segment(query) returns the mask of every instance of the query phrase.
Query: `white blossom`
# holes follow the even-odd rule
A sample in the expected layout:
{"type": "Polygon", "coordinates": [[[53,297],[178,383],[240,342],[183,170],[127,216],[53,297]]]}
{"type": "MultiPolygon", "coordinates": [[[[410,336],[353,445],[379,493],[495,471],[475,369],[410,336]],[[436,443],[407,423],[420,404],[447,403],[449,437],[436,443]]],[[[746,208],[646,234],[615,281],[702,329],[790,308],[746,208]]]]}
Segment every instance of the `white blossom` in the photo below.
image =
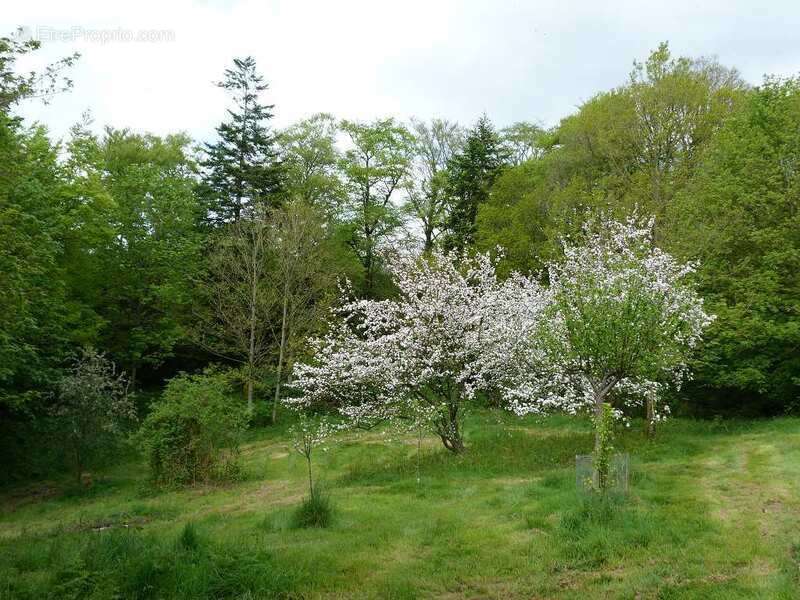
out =
{"type": "MultiPolygon", "coordinates": [[[[688,375],[687,357],[713,319],[703,310],[703,302],[687,279],[696,267],[691,263],[681,263],[652,244],[653,219],[646,221],[633,217],[622,223],[606,219],[586,224],[583,244],[564,243],[564,260],[549,265],[546,307],[533,327],[539,333],[528,338],[529,348],[520,354],[527,357],[528,374],[509,384],[503,392],[517,414],[555,408],[573,412],[599,404],[613,391],[630,405],[657,398],[668,385],[678,387],[688,375]]],[[[664,407],[653,418],[660,419],[666,416],[668,409],[664,407]]]]}
{"type": "Polygon", "coordinates": [[[397,300],[356,300],[345,302],[338,310],[326,336],[313,340],[314,362],[296,365],[294,386],[303,393],[287,403],[302,406],[331,404],[357,425],[368,426],[378,421],[402,419],[417,422],[424,421],[441,437],[444,445],[455,452],[462,449],[460,422],[464,403],[496,379],[491,371],[503,362],[500,350],[490,350],[489,346],[501,342],[513,346],[494,325],[502,320],[501,314],[516,320],[518,311],[510,303],[524,299],[526,287],[533,283],[522,279],[498,282],[493,259],[483,253],[472,257],[435,253],[424,257],[399,257],[390,262],[390,271],[400,292],[397,300]]]}

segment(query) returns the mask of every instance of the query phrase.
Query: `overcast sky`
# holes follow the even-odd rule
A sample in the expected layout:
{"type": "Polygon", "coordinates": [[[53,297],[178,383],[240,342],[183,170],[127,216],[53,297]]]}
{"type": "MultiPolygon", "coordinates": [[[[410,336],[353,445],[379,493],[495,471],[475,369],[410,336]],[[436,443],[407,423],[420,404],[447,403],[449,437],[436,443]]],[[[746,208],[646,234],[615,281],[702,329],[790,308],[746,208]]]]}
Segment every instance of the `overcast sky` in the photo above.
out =
{"type": "Polygon", "coordinates": [[[676,0],[649,4],[641,0],[612,2],[480,0],[251,0],[131,0],[126,2],[59,0],[4,0],[0,22],[5,33],[21,25],[44,40],[40,58],[51,60],[78,50],[83,56],[73,70],[74,90],[46,106],[29,102],[21,112],[48,125],[58,137],[89,108],[98,127],[107,124],[162,134],[182,130],[199,139],[208,139],[225,112],[225,94],[213,86],[233,57],[252,55],[271,87],[265,99],[276,105],[276,126],[283,126],[315,112],[327,111],[339,117],[365,119],[383,116],[445,117],[469,124],[484,111],[500,126],[527,119],[551,126],[597,92],[625,82],[634,59],[643,59],[660,41],[668,40],[674,53],[691,56],[717,55],[724,64],[738,67],[747,81],[758,84],[764,74],[792,75],[800,72],[800,11],[799,1],[676,0]],[[122,41],[119,37],[141,35],[157,38],[152,41],[122,41]]]}

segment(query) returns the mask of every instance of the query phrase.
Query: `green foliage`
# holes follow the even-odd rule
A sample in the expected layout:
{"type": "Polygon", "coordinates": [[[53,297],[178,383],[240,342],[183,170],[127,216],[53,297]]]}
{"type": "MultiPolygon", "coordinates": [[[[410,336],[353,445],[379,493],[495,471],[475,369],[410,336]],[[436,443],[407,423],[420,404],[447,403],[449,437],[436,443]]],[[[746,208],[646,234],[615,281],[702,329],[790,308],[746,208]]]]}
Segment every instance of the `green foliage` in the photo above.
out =
{"type": "Polygon", "coordinates": [[[487,201],[490,188],[503,168],[507,157],[507,151],[488,117],[484,114],[468,133],[462,149],[452,157],[448,163],[448,190],[451,197],[451,204],[446,223],[446,235],[444,243],[446,249],[463,249],[472,245],[475,239],[476,221],[479,207],[487,201]]]}
{"type": "Polygon", "coordinates": [[[235,58],[233,67],[225,70],[224,79],[216,85],[232,94],[234,109],[228,111],[229,120],[222,123],[216,128],[219,139],[216,143],[206,143],[204,148],[205,154],[203,161],[204,174],[201,192],[207,203],[207,219],[213,223],[220,224],[238,220],[244,210],[258,206],[274,206],[278,203],[284,177],[284,169],[279,159],[275,136],[266,125],[273,116],[272,110],[275,106],[262,104],[259,97],[268,87],[257,71],[254,57],[235,58]]]}
{"type": "Polygon", "coordinates": [[[613,442],[614,430],[614,418],[612,406],[608,403],[603,403],[601,407],[594,416],[594,424],[596,435],[596,439],[593,460],[593,465],[595,472],[595,485],[598,491],[605,493],[609,484],[609,477],[612,454],[614,450],[613,442]]]}
{"type": "Polygon", "coordinates": [[[718,319],[710,331],[703,354],[698,357],[693,395],[699,396],[703,413],[731,411],[743,414],[778,413],[800,395],[800,322],[798,318],[800,294],[800,217],[797,210],[800,189],[800,79],[766,80],[725,124],[703,155],[703,168],[677,201],[674,219],[680,225],[668,241],[687,257],[700,259],[699,281],[701,290],[718,319]]]}
{"type": "Polygon", "coordinates": [[[127,390],[127,382],[122,374],[117,373],[115,364],[92,349],[84,349],[81,355],[75,359],[72,368],[57,384],[58,399],[53,411],[70,461],[73,465],[77,481],[80,485],[84,468],[89,467],[100,453],[111,454],[117,449],[120,437],[136,419],[135,406],[127,390]]]}
{"type": "Polygon", "coordinates": [[[278,140],[287,177],[284,183],[286,196],[290,198],[300,200],[332,217],[341,217],[342,205],[345,199],[344,186],[337,169],[341,156],[336,146],[337,122],[332,115],[325,113],[318,113],[289,127],[280,134],[278,140]]]}
{"type": "Polygon", "coordinates": [[[352,146],[344,154],[340,164],[347,194],[344,217],[349,235],[348,243],[362,265],[364,276],[363,291],[366,296],[378,295],[381,291],[381,275],[378,249],[401,225],[401,212],[393,201],[409,172],[413,149],[413,137],[406,128],[390,118],[367,123],[344,120],[340,125],[342,131],[349,136],[352,146]]]}
{"type": "Polygon", "coordinates": [[[247,413],[240,398],[233,395],[228,378],[224,374],[209,371],[201,375],[178,375],[167,384],[162,398],[152,409],[138,435],[146,450],[153,480],[160,484],[175,485],[236,479],[240,474],[239,445],[247,423],[247,413]]]}
{"type": "Polygon", "coordinates": [[[406,185],[407,199],[404,210],[419,221],[422,229],[423,249],[427,252],[433,249],[434,243],[441,234],[445,224],[449,207],[448,165],[464,144],[464,132],[458,124],[447,120],[434,118],[429,123],[411,118],[412,131],[415,139],[412,175],[411,181],[406,185]]]}
{"type": "Polygon", "coordinates": [[[30,98],[39,98],[46,102],[52,95],[69,90],[72,86],[73,81],[62,73],[73,66],[80,56],[76,53],[45,66],[43,70],[20,73],[15,70],[14,66],[17,60],[40,49],[41,41],[34,39],[25,39],[26,30],[20,27],[10,36],[0,36],[0,74],[0,115],[6,116],[11,108],[23,100],[30,98]]]}
{"type": "Polygon", "coordinates": [[[692,364],[696,380],[682,393],[682,409],[697,414],[777,414],[791,409],[799,393],[798,316],[797,162],[800,95],[796,78],[783,81],[769,78],[759,87],[750,90],[735,71],[708,59],[675,58],[663,43],[642,63],[637,63],[627,84],[594,97],[552,131],[539,158],[506,170],[493,185],[489,200],[479,208],[477,240],[478,249],[507,248],[502,269],[537,270],[561,253],[559,237],[575,235],[584,221],[601,211],[618,217],[629,215],[634,208],[656,215],[655,239],[658,245],[674,255],[699,261],[698,284],[709,311],[717,316],[692,364]]]}
{"type": "Polygon", "coordinates": [[[53,384],[57,377],[57,365],[67,355],[70,315],[65,304],[66,291],[61,275],[61,239],[64,229],[63,220],[53,199],[58,197],[61,189],[55,148],[48,140],[44,128],[26,130],[0,112],[0,240],[0,322],[0,411],[25,411],[27,404],[53,384]]]}
{"type": "Polygon", "coordinates": [[[673,226],[670,210],[677,192],[685,188],[700,166],[699,157],[720,126],[746,94],[745,86],[735,70],[726,68],[711,60],[673,57],[666,44],[661,44],[643,64],[636,63],[628,83],[610,91],[599,93],[581,106],[578,112],[565,118],[553,131],[539,137],[540,153],[532,162],[513,168],[505,182],[501,180],[479,212],[477,237],[480,249],[491,249],[494,245],[509,246],[509,258],[514,268],[539,269],[545,260],[559,254],[558,241],[561,236],[578,231],[582,222],[602,211],[617,219],[625,218],[638,208],[641,213],[656,215],[656,238],[660,243],[673,226]]]}
{"type": "Polygon", "coordinates": [[[65,183],[60,208],[68,224],[63,237],[64,259],[64,279],[68,292],[68,304],[74,314],[73,335],[83,343],[101,347],[126,369],[135,383],[139,368],[158,366],[173,355],[175,347],[186,341],[185,326],[191,302],[191,282],[198,270],[201,245],[198,227],[200,212],[193,181],[194,162],[188,156],[190,139],[183,135],[160,137],[107,128],[102,139],[92,135],[86,122],[73,128],[65,168],[65,183]]]}
{"type": "MultiPolygon", "coordinates": [[[[304,335],[320,327],[318,315],[327,307],[327,286],[335,276],[346,275],[359,295],[386,297],[395,292],[381,265],[381,251],[400,242],[406,217],[418,219],[425,249],[441,242],[449,248],[506,249],[500,272],[537,270],[563,253],[558,239],[578,233],[583,223],[601,212],[618,219],[634,210],[656,215],[655,241],[669,253],[699,261],[698,281],[709,311],[718,317],[692,365],[697,379],[683,391],[684,409],[699,413],[775,414],[799,410],[800,374],[798,178],[800,149],[800,82],[767,78],[761,86],[750,90],[735,71],[709,59],[674,56],[663,43],[635,67],[624,85],[597,94],[548,132],[530,123],[516,123],[496,133],[487,116],[480,119],[464,141],[460,126],[447,121],[412,122],[413,135],[395,119],[337,123],[331,115],[319,114],[275,134],[269,126],[274,108],[261,102],[266,86],[252,58],[237,59],[218,85],[232,96],[232,107],[198,165],[191,140],[183,134],[160,136],[109,128],[97,136],[87,116],[60,147],[38,126],[27,128],[11,112],[24,100],[49,97],[72,86],[65,74],[77,57],[72,55],[31,74],[18,69],[40,46],[20,33],[0,38],[0,422],[1,479],[48,472],[61,448],[44,440],[64,429],[52,409],[67,358],[82,346],[98,347],[128,373],[133,383],[154,388],[177,371],[203,368],[213,351],[234,362],[242,356],[192,338],[203,304],[195,282],[219,257],[208,242],[213,225],[222,231],[254,203],[278,206],[291,197],[321,210],[324,277],[303,276],[297,290],[311,292],[306,319],[295,320],[281,337],[281,302],[271,302],[259,317],[263,358],[247,377],[263,379],[283,337],[285,354],[277,381],[305,351],[304,335]],[[350,137],[347,153],[336,148],[341,132],[350,137]],[[312,279],[326,289],[302,284],[312,279]]],[[[279,261],[263,261],[271,277],[279,261]]]]}
{"type": "Polygon", "coordinates": [[[547,132],[541,127],[535,124],[527,122],[518,122],[501,130],[500,134],[508,157],[508,162],[512,165],[518,165],[532,159],[540,157],[545,148],[547,141],[547,132]]]}

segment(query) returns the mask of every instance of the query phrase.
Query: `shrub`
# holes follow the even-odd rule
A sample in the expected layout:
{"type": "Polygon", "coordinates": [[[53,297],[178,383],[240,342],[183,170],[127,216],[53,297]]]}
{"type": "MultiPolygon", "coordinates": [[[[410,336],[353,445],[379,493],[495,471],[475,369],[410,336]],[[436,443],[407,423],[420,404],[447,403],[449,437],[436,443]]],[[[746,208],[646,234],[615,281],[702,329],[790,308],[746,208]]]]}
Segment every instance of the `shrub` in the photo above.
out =
{"type": "Polygon", "coordinates": [[[140,432],[140,437],[147,452],[153,479],[158,483],[171,485],[235,479],[240,473],[239,458],[239,442],[247,424],[247,415],[243,402],[233,394],[228,380],[223,374],[209,371],[201,375],[179,375],[169,382],[161,399],[146,419],[140,432]]]}
{"type": "Polygon", "coordinates": [[[86,348],[75,358],[69,371],[59,382],[57,388],[57,400],[53,408],[63,446],[73,467],[77,485],[89,487],[92,481],[90,476],[84,476],[84,469],[95,464],[103,454],[113,454],[128,426],[136,421],[136,410],[124,375],[117,372],[115,364],[103,355],[90,348],[86,348]]]}

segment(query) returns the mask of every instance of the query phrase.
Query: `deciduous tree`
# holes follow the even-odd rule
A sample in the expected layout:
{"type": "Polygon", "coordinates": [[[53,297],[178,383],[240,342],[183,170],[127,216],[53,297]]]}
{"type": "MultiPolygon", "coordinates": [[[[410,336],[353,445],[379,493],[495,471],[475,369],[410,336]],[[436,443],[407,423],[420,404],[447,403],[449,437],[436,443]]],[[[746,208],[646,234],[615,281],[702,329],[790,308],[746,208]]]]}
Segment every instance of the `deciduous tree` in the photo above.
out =
{"type": "Polygon", "coordinates": [[[271,421],[276,422],[282,381],[286,364],[291,364],[293,350],[305,336],[314,331],[324,315],[330,293],[335,283],[335,268],[330,259],[333,248],[327,232],[326,223],[319,212],[301,201],[294,201],[271,213],[267,242],[272,258],[271,276],[280,308],[278,333],[275,337],[278,348],[275,389],[271,421]]]}
{"type": "Polygon", "coordinates": [[[321,210],[330,217],[341,217],[345,191],[338,169],[342,157],[336,145],[336,139],[338,128],[335,118],[328,113],[318,113],[291,126],[282,132],[278,139],[281,149],[281,156],[286,170],[285,193],[289,198],[298,199],[321,210]]]}
{"type": "Polygon", "coordinates": [[[92,349],[85,349],[75,360],[67,375],[59,382],[57,402],[54,408],[54,414],[58,419],[58,425],[65,438],[65,449],[69,454],[75,470],[76,480],[79,485],[85,468],[90,465],[100,451],[109,452],[127,426],[136,420],[136,409],[131,397],[127,392],[127,383],[124,375],[118,372],[114,363],[92,349]]]}
{"type": "Polygon", "coordinates": [[[464,135],[462,130],[457,124],[444,119],[433,119],[428,123],[412,118],[412,131],[415,137],[413,166],[407,191],[408,195],[406,209],[421,225],[425,251],[431,251],[444,226],[449,202],[447,166],[454,155],[462,147],[464,135]]]}
{"type": "Polygon", "coordinates": [[[385,119],[367,123],[345,121],[341,123],[342,130],[349,136],[351,147],[345,151],[341,166],[345,178],[348,195],[345,217],[351,228],[352,235],[350,244],[362,265],[364,272],[364,293],[369,296],[375,293],[380,245],[391,236],[402,222],[400,211],[395,198],[408,174],[413,150],[413,138],[407,130],[392,119],[385,119]]]}
{"type": "MultiPolygon", "coordinates": [[[[625,390],[633,402],[643,402],[664,386],[679,385],[688,374],[688,358],[712,319],[704,310],[702,300],[688,279],[695,265],[681,263],[652,244],[652,222],[631,217],[627,222],[604,220],[587,224],[584,239],[580,244],[565,242],[564,261],[550,265],[548,302],[535,337],[530,338],[531,349],[527,355],[529,370],[520,369],[522,387],[508,386],[507,393],[516,412],[537,411],[543,406],[560,406],[572,412],[586,407],[593,411],[597,420],[601,419],[604,403],[608,402],[613,392],[625,390]]],[[[647,417],[652,428],[656,415],[651,414],[647,417]]]]}
{"type": "Polygon", "coordinates": [[[467,402],[491,380],[485,370],[495,364],[482,358],[492,338],[485,337],[482,315],[514,312],[504,308],[502,299],[509,297],[496,277],[492,260],[486,254],[469,258],[435,252],[421,258],[408,257],[395,259],[389,266],[399,292],[398,299],[344,301],[326,335],[313,341],[313,362],[296,364],[294,387],[302,392],[301,397],[285,399],[288,404],[297,406],[332,405],[358,425],[371,425],[377,421],[398,419],[419,423],[421,410],[428,414],[425,419],[448,450],[458,453],[464,450],[462,419],[467,402]]]}

